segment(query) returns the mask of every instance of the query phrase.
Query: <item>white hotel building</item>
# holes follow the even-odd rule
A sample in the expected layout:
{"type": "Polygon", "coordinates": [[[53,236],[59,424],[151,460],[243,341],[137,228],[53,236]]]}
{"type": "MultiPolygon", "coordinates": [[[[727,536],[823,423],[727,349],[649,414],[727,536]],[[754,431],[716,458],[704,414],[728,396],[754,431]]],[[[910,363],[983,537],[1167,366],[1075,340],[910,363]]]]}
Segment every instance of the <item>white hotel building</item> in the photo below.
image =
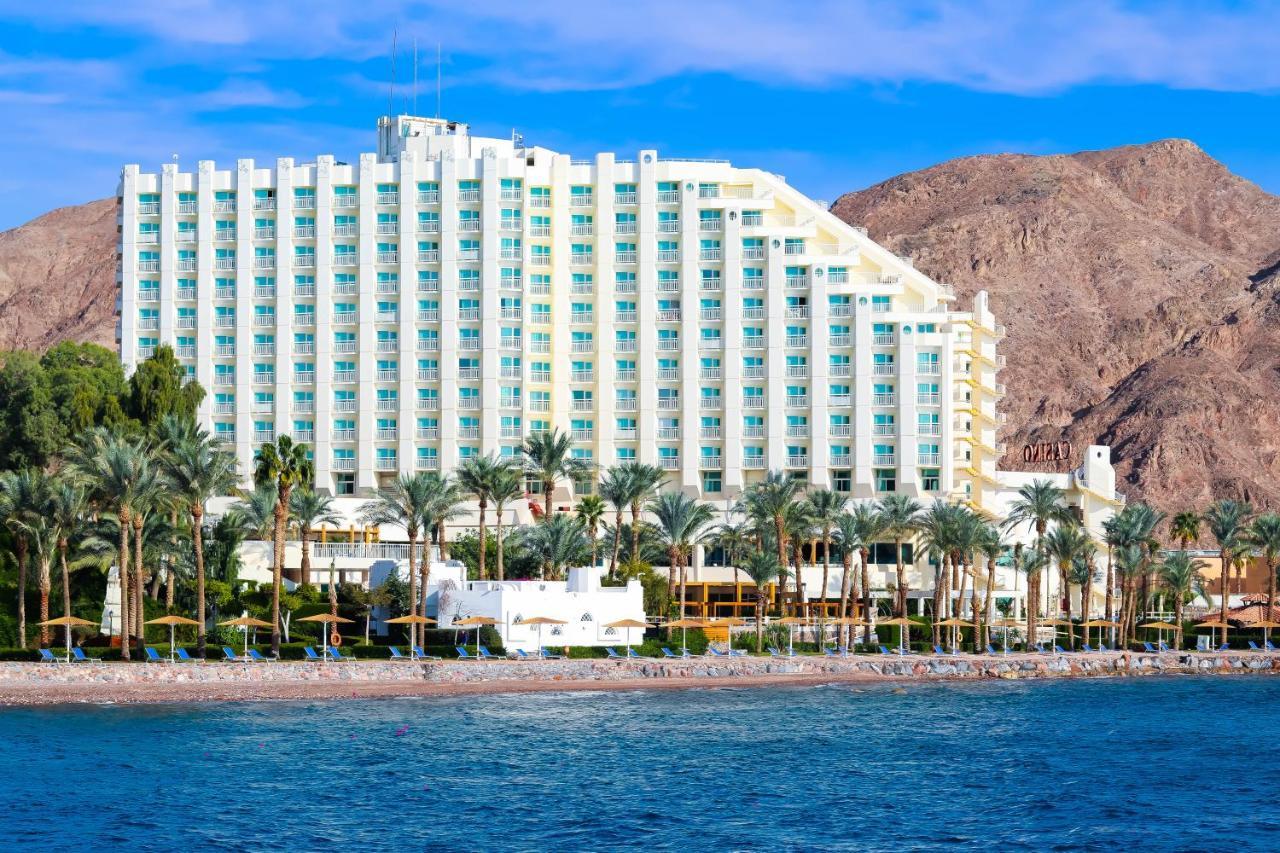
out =
{"type": "Polygon", "coordinates": [[[649,149],[626,161],[606,152],[586,161],[513,140],[473,137],[462,123],[397,115],[379,120],[377,149],[350,165],[322,155],[313,163],[239,161],[228,170],[202,160],[193,174],[168,164],[157,174],[126,166],[120,183],[120,347],[127,371],[165,342],[208,393],[199,413],[203,424],[233,447],[248,473],[255,447],[284,432],[313,445],[316,487],[340,495],[366,495],[398,472],[453,469],[466,455],[517,454],[525,434],[554,427],[573,433],[576,455],[602,466],[629,459],[660,465],[682,489],[707,498],[728,498],[772,469],[871,499],[888,493],[963,498],[992,513],[997,510],[998,343],[1002,335],[982,294],[960,311],[948,286],[936,283],[772,174],[719,161],[668,159],[649,149]]]}

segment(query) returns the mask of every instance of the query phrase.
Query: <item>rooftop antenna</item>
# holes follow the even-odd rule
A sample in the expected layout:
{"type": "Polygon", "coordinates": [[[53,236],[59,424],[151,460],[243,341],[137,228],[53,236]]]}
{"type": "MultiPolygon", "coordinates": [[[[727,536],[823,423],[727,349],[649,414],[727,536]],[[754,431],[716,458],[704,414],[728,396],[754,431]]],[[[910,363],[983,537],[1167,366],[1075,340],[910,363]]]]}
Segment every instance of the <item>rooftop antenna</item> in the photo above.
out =
{"type": "Polygon", "coordinates": [[[416,35],[414,39],[413,83],[412,114],[416,116],[417,114],[418,74],[418,43],[416,35]]]}
{"type": "Polygon", "coordinates": [[[441,116],[442,64],[441,56],[442,58],[441,43],[437,42],[437,101],[436,118],[440,120],[441,116]]]}
{"type": "Polygon", "coordinates": [[[391,53],[391,76],[388,106],[388,117],[394,116],[394,96],[395,74],[395,62],[396,46],[398,30],[393,28],[393,41],[391,53]]]}

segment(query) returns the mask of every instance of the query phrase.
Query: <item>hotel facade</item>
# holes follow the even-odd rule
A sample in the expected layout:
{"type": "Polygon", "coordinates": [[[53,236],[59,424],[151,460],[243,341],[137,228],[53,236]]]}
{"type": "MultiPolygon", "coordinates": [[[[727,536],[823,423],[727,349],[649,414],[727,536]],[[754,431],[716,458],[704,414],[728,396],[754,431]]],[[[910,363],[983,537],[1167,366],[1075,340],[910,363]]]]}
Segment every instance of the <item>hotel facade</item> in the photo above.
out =
{"type": "MultiPolygon", "coordinates": [[[[285,432],[313,447],[316,488],[340,496],[365,497],[397,473],[453,469],[467,456],[490,453],[514,457],[530,432],[557,428],[573,435],[574,455],[600,468],[630,459],[660,465],[674,486],[707,499],[729,499],[773,469],[868,500],[896,493],[963,500],[998,515],[999,342],[1003,334],[981,292],[969,306],[956,306],[953,293],[770,173],[717,161],[664,158],[650,149],[623,160],[605,152],[587,161],[513,140],[474,137],[462,123],[398,115],[378,121],[377,149],[350,165],[322,155],[314,163],[238,161],[230,170],[202,160],[193,173],[168,164],[157,174],[125,166],[119,187],[120,349],[127,372],[165,343],[208,392],[198,418],[233,450],[248,473],[256,446],[285,432]]],[[[559,489],[556,500],[567,501],[591,488],[589,480],[559,489]]]]}

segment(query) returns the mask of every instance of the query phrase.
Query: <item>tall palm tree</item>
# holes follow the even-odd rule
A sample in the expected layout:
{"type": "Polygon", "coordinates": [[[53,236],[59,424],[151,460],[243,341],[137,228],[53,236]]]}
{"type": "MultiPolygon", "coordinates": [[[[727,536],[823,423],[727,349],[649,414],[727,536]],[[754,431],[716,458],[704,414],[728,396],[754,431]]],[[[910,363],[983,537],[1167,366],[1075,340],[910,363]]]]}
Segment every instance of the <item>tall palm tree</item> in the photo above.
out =
{"type": "Polygon", "coordinates": [[[871,628],[870,624],[874,611],[869,564],[872,546],[886,531],[884,517],[872,504],[865,502],[855,505],[851,512],[858,541],[861,579],[861,589],[863,597],[863,620],[869,624],[864,627],[864,643],[870,644],[871,628]]]}
{"type": "MultiPolygon", "coordinates": [[[[1115,550],[1116,570],[1123,589],[1129,590],[1129,599],[1132,603],[1137,580],[1146,569],[1146,556],[1142,545],[1138,543],[1125,543],[1115,550]]],[[[1121,623],[1122,623],[1121,634],[1122,641],[1127,644],[1131,641],[1133,631],[1127,627],[1131,618],[1126,614],[1122,614],[1121,623]]],[[[1133,610],[1137,607],[1131,603],[1128,609],[1133,610]]]]}
{"type": "Polygon", "coordinates": [[[628,466],[622,465],[607,469],[599,481],[598,493],[602,498],[614,507],[613,541],[609,573],[612,578],[616,576],[620,549],[624,510],[630,504],[631,488],[628,466]]]}
{"type": "Polygon", "coordinates": [[[498,580],[504,580],[504,513],[507,505],[524,496],[524,481],[523,474],[513,466],[509,465],[497,474],[491,485],[491,496],[495,508],[496,568],[495,575],[498,580]]]}
{"type": "MultiPolygon", "coordinates": [[[[1227,499],[1220,499],[1212,504],[1204,513],[1204,521],[1219,547],[1222,574],[1221,589],[1221,621],[1226,624],[1229,607],[1229,582],[1230,568],[1235,557],[1244,542],[1248,524],[1253,512],[1250,503],[1227,499]]],[[[1222,642],[1226,643],[1226,629],[1222,628],[1222,642]]]]}
{"type": "Polygon", "coordinates": [[[1171,536],[1179,542],[1181,550],[1188,550],[1190,544],[1199,539],[1202,518],[1198,512],[1189,510],[1176,513],[1171,520],[1170,531],[1171,536]]]}
{"type": "Polygon", "coordinates": [[[522,449],[525,469],[529,475],[537,478],[541,484],[544,498],[544,514],[549,517],[552,512],[552,497],[556,483],[561,479],[574,480],[586,475],[590,469],[588,464],[572,456],[572,436],[554,428],[548,432],[535,432],[528,436],[522,449]]]}
{"type": "Polygon", "coordinates": [[[1037,548],[1033,548],[1022,553],[1021,559],[1017,561],[1017,566],[1027,577],[1028,598],[1026,612],[1026,633],[1028,650],[1036,641],[1037,613],[1039,579],[1041,573],[1049,568],[1050,558],[1045,552],[1037,548]]]}
{"type": "Polygon", "coordinates": [[[635,462],[627,462],[618,466],[622,479],[629,485],[626,494],[631,516],[631,558],[635,560],[640,552],[640,539],[642,531],[640,516],[644,505],[665,480],[665,472],[658,466],[635,462]]]}
{"type": "Polygon", "coordinates": [[[71,537],[83,528],[87,506],[87,500],[83,489],[68,478],[63,477],[55,481],[48,506],[49,520],[56,533],[57,538],[56,545],[59,559],[63,602],[63,616],[71,616],[70,574],[68,556],[71,537]]]}
{"type": "MultiPolygon", "coordinates": [[[[360,516],[362,524],[399,526],[405,530],[408,542],[408,567],[410,615],[418,615],[417,594],[418,571],[415,566],[419,556],[417,542],[426,525],[429,506],[434,499],[439,477],[435,472],[418,472],[410,475],[399,475],[380,490],[376,497],[362,506],[360,516]]],[[[417,644],[417,626],[410,625],[410,645],[417,644]]],[[[430,556],[424,553],[421,562],[429,564],[430,556]]]]}
{"type": "Polygon", "coordinates": [[[829,555],[833,529],[838,519],[843,515],[848,502],[848,496],[828,489],[815,489],[807,495],[808,510],[813,522],[820,532],[823,549],[823,577],[821,589],[821,604],[819,612],[818,634],[820,639],[825,637],[824,622],[829,578],[830,562],[829,555]]]}
{"type": "Polygon", "coordinates": [[[686,555],[708,535],[714,516],[712,507],[676,491],[668,491],[660,494],[649,503],[648,510],[655,518],[657,531],[668,555],[669,569],[672,574],[679,572],[679,616],[683,619],[686,602],[686,555]]]}
{"type": "Polygon", "coordinates": [[[48,499],[47,479],[39,469],[29,468],[16,471],[10,471],[0,474],[0,515],[13,538],[18,571],[17,614],[19,648],[26,648],[26,598],[30,553],[34,536],[34,528],[48,499]]]}
{"type": "Polygon", "coordinates": [[[768,605],[768,584],[776,582],[782,569],[773,553],[766,551],[755,551],[749,554],[743,565],[743,572],[754,582],[756,593],[755,622],[756,626],[756,653],[760,654],[762,650],[763,621],[768,605]]]}
{"type": "MultiPolygon", "coordinates": [[[[431,491],[431,496],[426,505],[424,517],[424,529],[430,533],[441,560],[449,559],[446,527],[447,522],[464,515],[465,495],[455,480],[447,475],[442,476],[434,472],[427,472],[428,481],[431,491]]],[[[423,560],[420,565],[421,575],[419,590],[419,605],[421,613],[426,614],[429,590],[430,570],[430,560],[423,560]]]]}
{"type": "MultiPolygon", "coordinates": [[[[800,495],[802,487],[799,481],[791,477],[784,471],[770,471],[764,479],[749,486],[743,493],[741,503],[747,514],[761,523],[772,524],[780,573],[787,564],[786,544],[788,539],[786,528],[787,513],[800,495]]],[[[796,583],[800,582],[797,576],[796,583]]]]}
{"type": "Polygon", "coordinates": [[[301,584],[311,584],[311,560],[310,543],[312,530],[327,525],[341,525],[342,517],[333,510],[334,498],[328,495],[316,492],[310,485],[302,485],[290,495],[290,517],[298,531],[301,550],[301,560],[300,564],[301,584]]]}
{"type": "MultiPolygon", "coordinates": [[[[176,439],[167,444],[162,461],[174,489],[175,495],[185,506],[191,520],[196,580],[197,630],[197,657],[206,657],[207,620],[206,615],[206,581],[203,536],[203,519],[207,502],[215,496],[232,493],[238,481],[235,455],[225,451],[203,430],[198,430],[185,439],[176,439]]],[[[275,497],[273,484],[270,500],[274,505],[275,497]]]]}
{"type": "Polygon", "coordinates": [[[558,576],[563,568],[571,566],[585,557],[588,551],[587,536],[585,526],[581,518],[567,514],[556,514],[545,518],[525,531],[525,545],[541,556],[544,569],[543,580],[547,568],[553,576],[558,576]]]}
{"type": "MultiPolygon", "coordinates": [[[[858,601],[858,585],[852,571],[853,556],[862,546],[857,520],[852,513],[842,512],[835,520],[833,530],[835,543],[839,546],[842,564],[841,589],[838,615],[843,618],[851,615],[850,601],[858,601]]],[[[841,649],[847,649],[853,633],[852,627],[840,630],[841,649]]]]}
{"type": "Polygon", "coordinates": [[[1160,583],[1173,598],[1173,621],[1178,628],[1174,641],[1174,648],[1182,649],[1182,605],[1196,597],[1196,590],[1204,580],[1200,576],[1200,570],[1205,567],[1204,561],[1194,559],[1185,549],[1168,555],[1160,564],[1159,569],[1160,583]]]}
{"type": "Polygon", "coordinates": [[[459,487],[466,493],[473,495],[478,503],[478,529],[479,533],[478,570],[479,580],[485,580],[487,575],[487,539],[486,515],[489,503],[493,496],[493,487],[496,479],[507,464],[495,455],[470,456],[459,465],[456,474],[459,487]]]}
{"type": "Polygon", "coordinates": [[[236,526],[249,537],[262,541],[270,540],[274,526],[278,492],[275,482],[260,484],[248,493],[241,493],[240,499],[234,506],[237,513],[236,526]]]}
{"type": "Polygon", "coordinates": [[[305,444],[297,443],[288,435],[279,435],[274,443],[262,444],[255,456],[254,482],[258,484],[273,482],[278,486],[273,536],[274,546],[272,604],[272,653],[278,657],[280,646],[280,599],[284,559],[286,530],[291,496],[294,490],[313,480],[313,470],[305,444]]]}
{"type": "Polygon", "coordinates": [[[721,549],[727,563],[733,567],[735,584],[739,583],[740,557],[747,552],[751,542],[749,527],[743,523],[735,523],[731,520],[727,520],[720,525],[715,534],[714,539],[715,545],[721,549]]]}
{"type": "Polygon", "coordinates": [[[101,510],[114,512],[119,528],[118,567],[121,607],[121,654],[124,661],[132,658],[129,643],[130,624],[129,537],[135,503],[144,504],[157,485],[159,473],[143,441],[100,427],[83,434],[80,441],[69,448],[66,454],[69,474],[83,484],[92,502],[101,510]]]}
{"type": "Polygon", "coordinates": [[[903,542],[916,530],[917,517],[923,506],[917,501],[905,495],[886,495],[877,503],[876,508],[881,517],[885,534],[893,539],[895,545],[896,565],[896,583],[895,616],[901,618],[907,614],[908,585],[902,549],[903,542]]]}
{"type": "Polygon", "coordinates": [[[986,559],[986,581],[985,590],[975,629],[975,645],[981,649],[991,642],[989,628],[992,600],[994,596],[997,565],[997,561],[1006,549],[999,527],[986,523],[983,527],[976,544],[978,549],[986,559]]]}
{"type": "Polygon", "coordinates": [[[1272,513],[1263,513],[1252,520],[1247,535],[1248,543],[1260,552],[1267,566],[1268,592],[1268,610],[1267,621],[1274,620],[1277,578],[1277,567],[1280,563],[1280,514],[1272,513]]]}
{"type": "Polygon", "coordinates": [[[598,528],[606,510],[606,503],[599,495],[584,495],[577,504],[576,511],[578,515],[583,521],[590,537],[591,545],[591,564],[594,568],[597,564],[598,550],[598,528]]]}
{"type": "MultiPolygon", "coordinates": [[[[1062,596],[1065,601],[1065,618],[1068,623],[1072,618],[1069,585],[1069,577],[1072,572],[1072,566],[1077,558],[1088,559],[1093,551],[1093,543],[1088,534],[1077,526],[1064,524],[1057,527],[1046,535],[1043,540],[1046,553],[1057,561],[1062,589],[1062,596]]],[[[1074,645],[1074,632],[1071,636],[1074,645]]]]}
{"type": "Polygon", "coordinates": [[[941,644],[939,621],[946,618],[951,594],[949,569],[958,545],[958,524],[961,507],[937,498],[927,509],[916,516],[915,529],[920,546],[937,560],[934,582],[932,641],[934,645],[941,644]]]}
{"type": "MultiPolygon", "coordinates": [[[[1122,547],[1125,541],[1126,533],[1118,516],[1113,516],[1102,523],[1103,533],[1103,543],[1106,547],[1107,553],[1107,566],[1105,580],[1105,606],[1104,619],[1118,621],[1115,607],[1114,596],[1116,584],[1114,557],[1117,548],[1122,547]]],[[[1114,644],[1115,630],[1113,627],[1112,632],[1112,639],[1114,644]]]]}
{"type": "MultiPolygon", "coordinates": [[[[1018,489],[1018,497],[1011,505],[1004,524],[1004,530],[1012,530],[1025,524],[1033,529],[1036,536],[1035,547],[1037,551],[1043,551],[1043,539],[1050,523],[1075,524],[1075,517],[1065,503],[1063,491],[1047,480],[1037,480],[1018,489]]],[[[1035,593],[1038,600],[1040,590],[1035,593]]]]}

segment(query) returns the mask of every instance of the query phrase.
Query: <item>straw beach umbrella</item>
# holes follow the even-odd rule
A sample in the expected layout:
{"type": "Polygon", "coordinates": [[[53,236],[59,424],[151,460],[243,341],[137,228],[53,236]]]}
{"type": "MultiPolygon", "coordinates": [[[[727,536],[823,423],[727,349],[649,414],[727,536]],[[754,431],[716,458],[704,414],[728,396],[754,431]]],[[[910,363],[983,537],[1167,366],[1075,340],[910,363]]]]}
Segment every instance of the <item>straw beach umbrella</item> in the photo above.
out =
{"type": "Polygon", "coordinates": [[[1229,624],[1221,621],[1207,621],[1198,623],[1194,626],[1197,630],[1201,629],[1222,630],[1222,641],[1225,645],[1227,641],[1227,632],[1231,627],[1229,624]]]}
{"type": "Polygon", "coordinates": [[[65,628],[66,640],[66,662],[70,663],[71,655],[71,629],[74,627],[88,627],[99,624],[72,616],[65,616],[37,623],[39,627],[56,627],[60,626],[65,628]]]}
{"type": "Polygon", "coordinates": [[[1168,631],[1176,633],[1178,630],[1178,626],[1162,621],[1156,621],[1138,625],[1137,627],[1143,629],[1158,630],[1158,643],[1163,645],[1163,632],[1168,631]]]}
{"type": "Polygon", "coordinates": [[[249,628],[253,627],[270,628],[272,627],[271,623],[262,620],[247,616],[243,616],[239,618],[218,623],[222,627],[238,627],[244,629],[244,658],[248,658],[247,648],[248,644],[249,628]]]}
{"type": "MultiPolygon", "coordinates": [[[[1089,637],[1089,629],[1094,628],[1119,628],[1119,623],[1109,620],[1103,619],[1095,619],[1082,623],[1081,627],[1085,629],[1085,641],[1087,644],[1089,637]]],[[[1099,634],[1099,644],[1101,636],[1099,634]]]]}
{"type": "Polygon", "coordinates": [[[1248,627],[1260,629],[1264,630],[1264,649],[1270,644],[1269,636],[1271,630],[1280,628],[1280,622],[1265,620],[1249,623],[1248,627]]]}
{"type": "Polygon", "coordinates": [[[907,617],[894,617],[894,618],[883,620],[878,623],[880,625],[892,625],[901,627],[900,635],[899,654],[905,653],[906,645],[909,640],[909,633],[910,627],[914,624],[907,617]]]}
{"type": "Polygon", "coordinates": [[[806,617],[800,616],[783,617],[778,620],[778,624],[788,625],[789,638],[788,655],[794,654],[794,626],[804,626],[810,624],[810,620],[806,617]]]}
{"type": "Polygon", "coordinates": [[[622,630],[626,631],[626,645],[628,658],[630,656],[631,644],[630,637],[630,631],[636,629],[644,630],[648,627],[647,623],[639,620],[629,619],[622,619],[610,623],[606,623],[604,627],[622,630]]]}
{"type": "MultiPolygon", "coordinates": [[[[428,617],[416,614],[412,614],[385,620],[385,624],[411,625],[424,626],[423,637],[423,646],[425,646],[425,625],[437,625],[437,621],[428,617]]],[[[417,658],[417,651],[411,647],[411,657],[417,658]]],[[[410,641],[412,644],[412,636],[410,641]]]]}
{"type": "Polygon", "coordinates": [[[990,627],[1002,629],[1002,653],[1008,655],[1008,633],[1011,628],[1020,628],[1024,623],[1020,620],[1008,618],[1004,618],[991,623],[990,627]]]}
{"type": "Polygon", "coordinates": [[[477,651],[477,655],[479,655],[480,639],[480,628],[484,626],[495,626],[500,623],[491,617],[475,616],[452,622],[452,627],[465,629],[473,627],[477,629],[476,641],[477,651]]]}
{"type": "MultiPolygon", "coordinates": [[[[952,617],[947,619],[936,622],[935,624],[940,627],[961,628],[966,627],[973,628],[977,626],[973,623],[967,622],[960,618],[956,617],[952,617]]],[[[956,644],[954,639],[950,644],[953,652],[956,644]]],[[[953,639],[957,635],[954,633],[948,632],[953,639]]]]}
{"type": "Polygon", "coordinates": [[[322,623],[322,649],[324,658],[327,662],[329,654],[329,647],[331,638],[328,631],[328,624],[351,624],[354,620],[328,613],[320,613],[305,617],[301,617],[296,621],[303,622],[322,623]]]}
{"type": "Polygon", "coordinates": [[[703,628],[707,626],[706,622],[688,617],[685,617],[677,620],[667,622],[663,627],[668,628],[680,628],[682,633],[682,651],[687,651],[687,628],[703,628]]]}
{"type": "Polygon", "coordinates": [[[847,628],[866,627],[870,624],[857,617],[849,616],[843,616],[829,621],[827,624],[836,625],[840,630],[840,640],[841,648],[844,652],[848,652],[848,645],[849,633],[841,629],[847,628]]]}
{"type": "Polygon", "coordinates": [[[542,652],[542,625],[563,625],[568,624],[566,620],[557,619],[550,617],[537,616],[522,620],[520,624],[525,625],[536,625],[538,628],[538,653],[541,658],[542,652]]]}
{"type": "Polygon", "coordinates": [[[176,661],[174,646],[175,646],[175,630],[177,625],[198,626],[200,623],[195,620],[175,615],[168,615],[145,622],[144,624],[151,625],[167,625],[170,629],[170,655],[171,663],[176,661]]]}

